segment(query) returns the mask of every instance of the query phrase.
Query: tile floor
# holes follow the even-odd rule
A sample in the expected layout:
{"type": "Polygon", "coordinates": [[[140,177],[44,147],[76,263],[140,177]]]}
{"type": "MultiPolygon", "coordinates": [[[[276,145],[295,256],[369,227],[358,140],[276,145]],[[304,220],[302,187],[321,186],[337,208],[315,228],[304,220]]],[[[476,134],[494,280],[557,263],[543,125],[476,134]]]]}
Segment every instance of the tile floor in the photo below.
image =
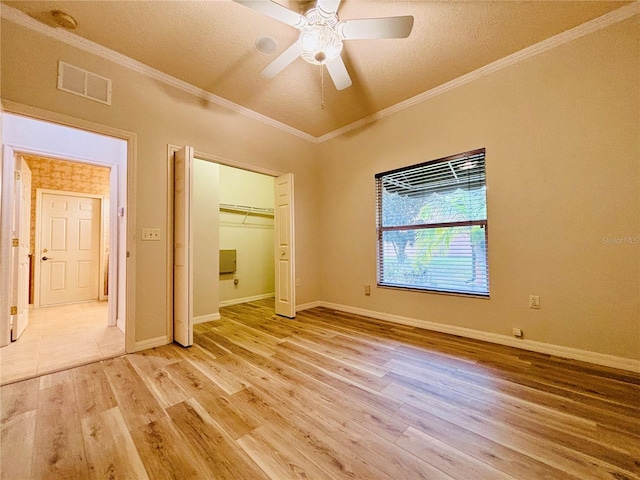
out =
{"type": "Polygon", "coordinates": [[[56,371],[62,369],[116,356],[124,353],[124,334],[116,327],[107,327],[107,301],[38,308],[31,308],[29,324],[20,339],[0,349],[0,385],[56,371]]]}

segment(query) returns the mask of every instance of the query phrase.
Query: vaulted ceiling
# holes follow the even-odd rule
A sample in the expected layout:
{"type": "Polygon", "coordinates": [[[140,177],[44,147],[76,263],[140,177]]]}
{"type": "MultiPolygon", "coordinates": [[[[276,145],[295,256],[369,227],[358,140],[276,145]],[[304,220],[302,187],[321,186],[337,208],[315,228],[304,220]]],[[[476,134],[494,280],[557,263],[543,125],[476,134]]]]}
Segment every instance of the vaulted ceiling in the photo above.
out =
{"type": "MultiPolygon", "coordinates": [[[[408,15],[415,19],[412,35],[403,39],[353,40],[346,42],[342,55],[353,82],[351,87],[337,92],[325,69],[323,82],[322,68],[308,63],[299,58],[271,80],[260,77],[259,72],[298,39],[298,30],[230,0],[199,1],[42,1],[3,1],[45,23],[52,24],[51,10],[62,10],[77,19],[76,34],[230,101],[314,136],[321,136],[464,75],[499,59],[626,5],[629,1],[476,1],[466,0],[448,1],[342,0],[338,12],[340,20],[408,15]],[[277,40],[279,48],[272,54],[261,53],[255,46],[256,39],[269,35],[277,40]]],[[[312,6],[313,2],[280,2],[298,13],[312,6]]]]}

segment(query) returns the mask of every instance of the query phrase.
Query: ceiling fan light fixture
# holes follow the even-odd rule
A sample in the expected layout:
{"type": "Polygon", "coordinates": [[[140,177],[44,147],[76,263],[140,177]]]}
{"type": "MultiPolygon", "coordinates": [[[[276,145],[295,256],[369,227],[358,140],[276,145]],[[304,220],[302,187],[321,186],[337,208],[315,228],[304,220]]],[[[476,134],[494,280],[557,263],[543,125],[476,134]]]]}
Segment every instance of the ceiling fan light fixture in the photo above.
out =
{"type": "Polygon", "coordinates": [[[343,47],[343,43],[341,38],[333,28],[327,25],[311,25],[302,29],[297,44],[302,58],[309,63],[317,65],[323,65],[330,62],[340,55],[343,47]]]}

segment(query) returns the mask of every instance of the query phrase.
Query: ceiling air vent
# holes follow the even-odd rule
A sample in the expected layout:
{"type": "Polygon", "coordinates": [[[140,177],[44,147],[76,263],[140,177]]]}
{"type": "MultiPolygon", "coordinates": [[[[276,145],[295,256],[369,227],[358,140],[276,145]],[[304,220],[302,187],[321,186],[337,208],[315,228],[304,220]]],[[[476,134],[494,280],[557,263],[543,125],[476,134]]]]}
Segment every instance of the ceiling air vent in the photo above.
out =
{"type": "Polygon", "coordinates": [[[58,89],[84,97],[104,104],[111,105],[111,80],[67,63],[59,61],[58,76],[58,89]]]}

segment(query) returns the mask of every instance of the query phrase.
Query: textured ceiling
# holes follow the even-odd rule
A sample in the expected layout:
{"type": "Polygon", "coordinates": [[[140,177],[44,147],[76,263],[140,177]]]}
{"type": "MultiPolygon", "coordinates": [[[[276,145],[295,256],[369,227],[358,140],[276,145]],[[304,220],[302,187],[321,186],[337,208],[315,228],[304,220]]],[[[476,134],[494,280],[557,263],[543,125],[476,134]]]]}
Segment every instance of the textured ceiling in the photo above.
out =
{"type": "MultiPolygon", "coordinates": [[[[324,96],[325,108],[321,108],[321,68],[298,59],[273,79],[261,79],[259,72],[297,39],[297,30],[229,0],[211,1],[7,1],[3,2],[51,25],[50,10],[64,10],[78,21],[76,34],[233,102],[314,136],[320,136],[454,79],[508,55],[630,3],[609,0],[569,1],[407,1],[343,0],[338,11],[341,20],[387,16],[412,15],[415,19],[413,31],[407,39],[357,40],[345,42],[343,56],[354,85],[337,92],[325,70],[324,79],[324,96]],[[280,44],[275,54],[263,54],[255,48],[255,39],[265,35],[273,36],[280,44]]],[[[310,3],[280,1],[283,5],[299,11],[310,3]]]]}

